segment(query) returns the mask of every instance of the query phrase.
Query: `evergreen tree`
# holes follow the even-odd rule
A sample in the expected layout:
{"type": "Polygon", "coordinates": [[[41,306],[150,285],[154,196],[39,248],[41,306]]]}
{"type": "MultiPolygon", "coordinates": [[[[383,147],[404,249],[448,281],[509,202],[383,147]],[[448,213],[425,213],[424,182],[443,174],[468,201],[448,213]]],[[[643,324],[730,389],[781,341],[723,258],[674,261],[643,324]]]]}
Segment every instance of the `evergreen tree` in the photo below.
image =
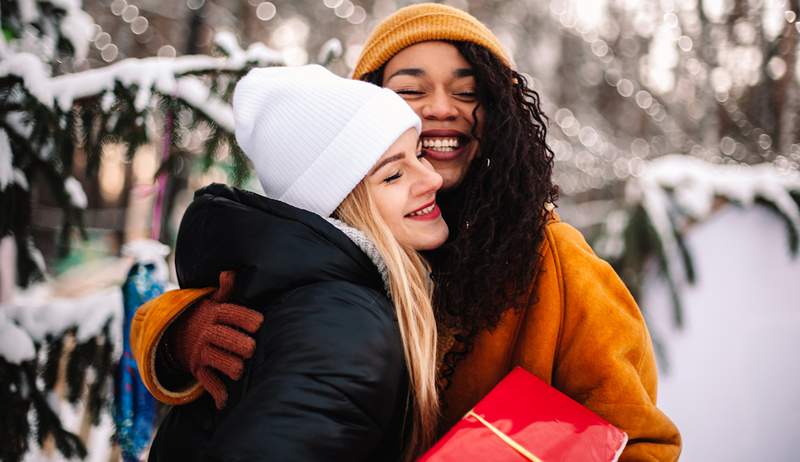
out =
{"type": "MultiPolygon", "coordinates": [[[[75,153],[81,149],[87,158],[85,176],[97,175],[105,142],[124,142],[130,160],[142,144],[161,141],[167,152],[159,173],[168,172],[173,161],[191,154],[178,148],[182,135],[202,128],[207,135],[202,148],[203,163],[210,166],[219,148],[226,144],[234,160],[234,177],[243,179],[248,167],[233,139],[233,118],[229,103],[235,82],[252,67],[279,64],[279,54],[257,43],[244,50],[230,33],[217,35],[216,56],[181,56],[174,58],[127,59],[104,67],[73,72],[85,64],[94,22],[75,0],[0,0],[0,237],[12,235],[17,247],[17,282],[22,288],[47,277],[44,262],[31,237],[31,203],[34,184],[45,184],[63,212],[62,249],[68,249],[70,236],[82,226],[82,212],[87,206],[87,197],[75,176],[75,153]],[[163,130],[153,130],[156,121],[164,121],[163,130]]],[[[51,436],[57,449],[66,457],[85,457],[85,447],[77,436],[65,430],[47,398],[55,384],[60,362],[68,349],[66,400],[77,403],[88,386],[88,411],[96,425],[102,407],[110,395],[108,381],[114,361],[112,311],[98,307],[69,308],[62,303],[52,315],[67,322],[48,324],[48,306],[39,307],[38,323],[29,316],[34,307],[4,306],[0,313],[0,418],[0,461],[21,460],[31,438],[41,444],[51,436]],[[93,332],[85,332],[85,316],[90,314],[102,318],[93,332]]]]}

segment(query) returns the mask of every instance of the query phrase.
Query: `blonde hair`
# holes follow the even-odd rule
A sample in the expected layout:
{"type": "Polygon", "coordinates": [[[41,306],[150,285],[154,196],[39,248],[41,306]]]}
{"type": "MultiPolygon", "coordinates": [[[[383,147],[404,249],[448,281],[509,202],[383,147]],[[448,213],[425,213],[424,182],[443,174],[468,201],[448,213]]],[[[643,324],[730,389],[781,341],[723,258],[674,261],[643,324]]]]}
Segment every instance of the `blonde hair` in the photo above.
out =
{"type": "Polygon", "coordinates": [[[345,199],[335,212],[336,217],[363,232],[373,241],[386,264],[391,298],[396,311],[413,398],[413,416],[411,432],[405,454],[405,460],[411,460],[431,445],[435,436],[439,412],[439,402],[436,385],[436,351],[437,331],[432,305],[433,284],[429,276],[430,268],[418,252],[399,243],[379,213],[366,185],[363,180],[345,199]]]}

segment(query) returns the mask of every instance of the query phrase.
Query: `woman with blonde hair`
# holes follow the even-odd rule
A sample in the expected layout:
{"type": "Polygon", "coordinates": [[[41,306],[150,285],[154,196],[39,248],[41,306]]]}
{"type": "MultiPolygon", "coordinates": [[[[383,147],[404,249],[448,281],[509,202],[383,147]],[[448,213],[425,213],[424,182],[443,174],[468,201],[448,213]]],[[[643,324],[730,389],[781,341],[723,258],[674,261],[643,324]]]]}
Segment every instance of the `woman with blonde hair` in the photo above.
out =
{"type": "MultiPolygon", "coordinates": [[[[432,442],[438,418],[438,400],[436,388],[436,327],[431,302],[432,286],[427,265],[416,251],[434,249],[445,241],[449,232],[434,199],[442,181],[419,150],[420,120],[394,92],[366,83],[337,77],[318,65],[295,68],[254,69],[237,84],[233,103],[237,141],[253,163],[267,197],[214,184],[198,191],[182,220],[176,248],[176,267],[181,288],[203,288],[221,280],[214,299],[230,299],[257,311],[242,319],[223,308],[215,312],[216,333],[223,334],[242,328],[254,332],[258,345],[248,366],[240,371],[226,409],[220,412],[208,396],[186,405],[173,408],[159,429],[149,460],[384,460],[409,459],[432,442]],[[264,326],[254,330],[263,315],[264,326]]],[[[175,316],[146,305],[133,321],[133,343],[154,334],[146,331],[147,318],[175,316]]],[[[206,356],[222,361],[236,345],[208,350],[206,356]]],[[[136,357],[141,370],[154,367],[156,357],[136,357]]]]}

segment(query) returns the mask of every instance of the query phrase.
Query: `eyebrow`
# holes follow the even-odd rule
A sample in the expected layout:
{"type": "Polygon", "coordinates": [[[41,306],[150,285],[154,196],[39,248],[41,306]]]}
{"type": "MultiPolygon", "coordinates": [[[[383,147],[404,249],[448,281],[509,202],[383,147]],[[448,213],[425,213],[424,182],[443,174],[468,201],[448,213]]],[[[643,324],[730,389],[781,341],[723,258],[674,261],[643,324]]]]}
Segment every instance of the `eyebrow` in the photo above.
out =
{"type": "MultiPolygon", "coordinates": [[[[419,68],[402,68],[393,73],[390,77],[384,81],[388,82],[393,78],[400,75],[406,75],[414,77],[420,77],[425,75],[426,73],[423,69],[419,68]]],[[[474,69],[470,68],[460,68],[453,71],[454,77],[458,78],[471,77],[475,75],[474,69]]]]}
{"type": "Polygon", "coordinates": [[[387,82],[393,78],[400,75],[407,75],[415,77],[420,77],[425,75],[425,70],[418,68],[402,68],[393,73],[386,81],[387,82]]]}
{"type": "Polygon", "coordinates": [[[472,77],[476,74],[472,68],[459,68],[459,69],[454,70],[453,75],[458,78],[468,77],[472,77]]]}
{"type": "Polygon", "coordinates": [[[374,174],[378,170],[389,163],[397,161],[402,159],[406,156],[402,153],[398,153],[386,158],[381,161],[370,170],[367,176],[374,174]]]}

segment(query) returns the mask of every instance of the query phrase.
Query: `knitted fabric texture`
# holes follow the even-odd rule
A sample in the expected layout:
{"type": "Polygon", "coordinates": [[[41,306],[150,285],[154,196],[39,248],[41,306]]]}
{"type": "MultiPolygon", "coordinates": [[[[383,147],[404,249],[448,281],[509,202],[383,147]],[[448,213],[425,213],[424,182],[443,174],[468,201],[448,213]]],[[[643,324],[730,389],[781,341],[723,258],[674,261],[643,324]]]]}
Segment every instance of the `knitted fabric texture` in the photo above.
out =
{"type": "Polygon", "coordinates": [[[384,260],[373,241],[370,239],[361,231],[348,225],[340,220],[330,217],[325,219],[342,232],[366,254],[377,268],[381,276],[387,294],[391,294],[388,271],[384,260]]]}
{"type": "Polygon", "coordinates": [[[509,67],[513,67],[513,61],[505,51],[496,36],[483,24],[474,17],[464,11],[445,5],[430,3],[423,3],[402,8],[384,20],[375,28],[365,43],[353,73],[353,79],[360,79],[366,74],[378,69],[400,51],[410,46],[421,42],[442,40],[471,42],[487,49],[509,67]]]}
{"type": "Polygon", "coordinates": [[[218,378],[218,371],[235,380],[241,377],[244,370],[244,360],[250,358],[255,350],[255,341],[251,337],[258,329],[263,321],[263,315],[257,311],[240,306],[228,303],[234,288],[235,273],[229,270],[219,274],[219,288],[208,297],[197,302],[193,308],[176,320],[166,334],[169,346],[165,345],[162,365],[183,373],[188,372],[200,382],[213,398],[217,409],[221,409],[225,406],[228,396],[224,383],[218,378]]]}
{"type": "Polygon", "coordinates": [[[419,133],[421,125],[420,119],[402,98],[390,90],[367,83],[339,77],[319,65],[294,67],[274,67],[253,69],[237,83],[233,98],[236,141],[253,164],[266,196],[325,217],[331,214],[391,145],[407,130],[413,128],[419,133]]]}

